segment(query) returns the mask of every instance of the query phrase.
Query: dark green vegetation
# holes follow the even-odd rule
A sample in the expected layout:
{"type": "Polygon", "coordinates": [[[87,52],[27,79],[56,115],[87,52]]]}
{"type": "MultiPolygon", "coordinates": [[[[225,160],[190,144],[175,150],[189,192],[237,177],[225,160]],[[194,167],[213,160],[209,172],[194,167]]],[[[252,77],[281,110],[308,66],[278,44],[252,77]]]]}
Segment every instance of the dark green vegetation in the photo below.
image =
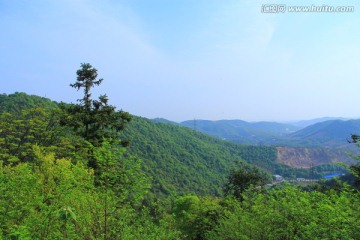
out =
{"type": "MultiPolygon", "coordinates": [[[[75,133],[89,142],[93,145],[97,146],[101,145],[103,138],[111,139],[118,138],[118,132],[124,129],[126,124],[131,120],[131,115],[123,111],[116,111],[115,107],[108,104],[108,97],[106,95],[100,95],[97,101],[91,98],[91,89],[95,86],[99,86],[104,79],[97,79],[97,69],[93,68],[90,64],[81,64],[81,68],[77,72],[77,79],[75,83],[69,85],[78,90],[83,89],[84,95],[82,99],[78,99],[79,104],[61,104],[60,107],[63,111],[64,115],[61,117],[60,122],[62,126],[67,126],[73,128],[75,133]]],[[[127,141],[123,141],[123,145],[127,145],[127,141]]]]}
{"type": "Polygon", "coordinates": [[[263,186],[271,181],[271,176],[267,173],[254,166],[251,166],[240,163],[236,169],[232,170],[228,177],[226,184],[224,186],[224,196],[233,196],[238,199],[242,201],[244,200],[244,195],[243,197],[244,192],[253,186],[263,186]]]}
{"type": "MultiPolygon", "coordinates": [[[[301,188],[284,184],[265,186],[270,180],[269,173],[279,173],[298,176],[301,172],[276,162],[276,147],[243,146],[213,138],[190,129],[168,123],[155,123],[146,119],[133,116],[131,122],[128,115],[108,105],[103,96],[96,100],[91,99],[88,91],[84,91],[84,99],[78,105],[58,104],[46,99],[21,93],[1,96],[2,109],[0,115],[0,239],[299,239],[360,239],[360,197],[357,184],[359,179],[359,165],[354,165],[349,169],[353,174],[349,186],[338,179],[301,188]],[[130,145],[124,143],[121,139],[130,139],[130,145]]],[[[93,73],[84,78],[85,88],[97,79],[93,73]]],[[[93,68],[82,64],[82,69],[94,73],[93,68]]]]}
{"type": "Polygon", "coordinates": [[[195,193],[203,195],[220,195],[226,177],[237,162],[244,160],[249,163],[257,165],[270,171],[274,171],[282,168],[287,169],[289,168],[275,163],[276,157],[276,149],[269,147],[243,146],[219,140],[183,127],[164,123],[155,123],[147,119],[133,116],[133,120],[128,126],[124,133],[125,137],[130,139],[129,152],[138,156],[143,159],[146,172],[153,177],[155,191],[161,194],[168,194],[176,192],[181,194],[188,193],[195,193]]]}

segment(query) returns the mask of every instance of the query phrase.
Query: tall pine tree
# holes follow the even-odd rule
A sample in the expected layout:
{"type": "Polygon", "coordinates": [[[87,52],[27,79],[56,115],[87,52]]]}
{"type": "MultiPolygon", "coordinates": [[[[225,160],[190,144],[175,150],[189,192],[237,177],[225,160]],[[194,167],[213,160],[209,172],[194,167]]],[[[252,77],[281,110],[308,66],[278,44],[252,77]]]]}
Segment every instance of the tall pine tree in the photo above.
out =
{"type": "MultiPolygon", "coordinates": [[[[100,95],[96,101],[91,98],[91,89],[95,86],[99,86],[103,81],[103,79],[98,79],[98,75],[97,70],[88,63],[82,63],[80,69],[76,71],[77,77],[76,82],[69,85],[78,90],[83,89],[84,94],[83,98],[79,99],[77,104],[68,104],[62,103],[60,106],[64,113],[60,121],[61,125],[70,127],[74,129],[76,134],[82,137],[96,147],[101,146],[104,139],[111,139],[118,142],[119,138],[119,132],[124,130],[126,124],[131,121],[131,115],[128,113],[121,110],[116,112],[116,107],[108,104],[108,97],[105,95],[100,95]]],[[[96,169],[96,163],[92,161],[90,156],[89,165],[96,169]]],[[[120,140],[121,144],[125,146],[129,145],[127,140],[120,140]]]]}

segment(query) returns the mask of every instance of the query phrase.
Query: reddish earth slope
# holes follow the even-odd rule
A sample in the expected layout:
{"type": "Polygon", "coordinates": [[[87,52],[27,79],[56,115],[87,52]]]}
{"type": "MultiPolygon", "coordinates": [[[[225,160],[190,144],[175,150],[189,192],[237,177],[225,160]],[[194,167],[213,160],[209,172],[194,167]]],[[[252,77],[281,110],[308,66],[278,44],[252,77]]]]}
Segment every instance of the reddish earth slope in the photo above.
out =
{"type": "Polygon", "coordinates": [[[309,168],[313,165],[314,166],[333,163],[342,162],[349,164],[356,162],[344,152],[344,150],[329,149],[315,148],[307,148],[285,147],[277,147],[278,158],[277,159],[278,162],[295,168],[309,168]]]}

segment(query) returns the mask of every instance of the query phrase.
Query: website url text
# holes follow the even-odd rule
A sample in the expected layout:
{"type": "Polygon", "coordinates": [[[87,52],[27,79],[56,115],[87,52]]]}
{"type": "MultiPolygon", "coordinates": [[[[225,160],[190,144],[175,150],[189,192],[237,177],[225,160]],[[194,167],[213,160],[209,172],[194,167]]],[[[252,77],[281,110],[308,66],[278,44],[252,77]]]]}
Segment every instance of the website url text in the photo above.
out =
{"type": "Polygon", "coordinates": [[[355,7],[353,6],[336,6],[324,5],[318,6],[314,5],[306,6],[288,6],[284,4],[265,4],[261,6],[261,12],[264,13],[283,13],[287,12],[292,13],[351,13],[355,11],[355,7]]]}

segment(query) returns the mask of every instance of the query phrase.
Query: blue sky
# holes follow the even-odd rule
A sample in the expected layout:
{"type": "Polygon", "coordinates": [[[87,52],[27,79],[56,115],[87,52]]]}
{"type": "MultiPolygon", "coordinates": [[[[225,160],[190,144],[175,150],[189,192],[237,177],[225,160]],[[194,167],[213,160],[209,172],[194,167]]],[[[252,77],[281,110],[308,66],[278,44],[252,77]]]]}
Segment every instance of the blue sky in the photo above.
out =
{"type": "Polygon", "coordinates": [[[304,0],[278,1],[287,5],[308,6],[315,5],[354,6],[355,11],[351,13],[293,13],[287,12],[275,14],[261,12],[261,7],[270,1],[257,0],[61,0],[0,0],[0,51],[1,93],[24,92],[48,97],[56,101],[75,102],[82,94],[68,86],[76,80],[76,71],[83,62],[90,63],[98,70],[99,76],[105,79],[102,85],[94,90],[94,97],[103,92],[108,95],[112,104],[133,114],[150,118],[161,117],[176,121],[192,119],[239,119],[251,121],[282,121],[308,119],[327,116],[358,118],[360,114],[358,95],[360,90],[359,65],[360,61],[360,3],[356,1],[335,1],[331,0],[313,1],[304,0]]]}

